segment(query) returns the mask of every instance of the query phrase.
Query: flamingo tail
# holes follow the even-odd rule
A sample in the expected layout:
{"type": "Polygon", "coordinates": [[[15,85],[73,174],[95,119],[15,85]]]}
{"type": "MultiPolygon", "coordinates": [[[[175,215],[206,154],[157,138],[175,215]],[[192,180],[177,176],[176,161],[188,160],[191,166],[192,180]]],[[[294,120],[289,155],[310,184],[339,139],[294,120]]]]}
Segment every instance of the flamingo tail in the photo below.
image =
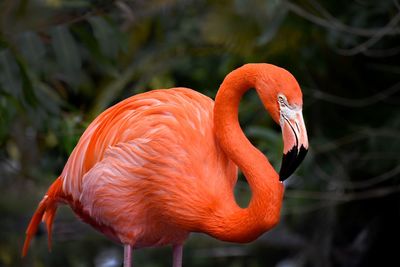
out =
{"type": "Polygon", "coordinates": [[[22,253],[23,258],[27,253],[31,240],[36,233],[38,229],[40,222],[45,221],[48,234],[48,242],[49,250],[51,250],[52,238],[52,227],[55,215],[57,209],[57,205],[62,192],[62,178],[60,177],[55,180],[55,181],[49,188],[46,194],[42,200],[39,204],[38,207],[33,215],[31,220],[27,228],[26,233],[26,237],[23,248],[22,253]]]}

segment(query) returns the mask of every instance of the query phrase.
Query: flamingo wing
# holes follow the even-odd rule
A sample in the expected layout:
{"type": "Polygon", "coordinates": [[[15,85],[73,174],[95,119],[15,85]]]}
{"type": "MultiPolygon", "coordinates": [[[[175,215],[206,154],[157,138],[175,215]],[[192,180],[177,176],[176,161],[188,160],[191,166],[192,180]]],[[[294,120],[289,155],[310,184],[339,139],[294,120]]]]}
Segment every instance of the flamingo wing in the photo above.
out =
{"type": "Polygon", "coordinates": [[[221,191],[231,192],[236,179],[236,167],[221,152],[214,139],[212,116],[213,100],[189,89],[179,89],[159,90],[134,96],[112,107],[100,115],[86,130],[72,154],[62,174],[64,193],[69,196],[69,203],[82,218],[89,222],[93,219],[97,224],[90,223],[107,235],[126,244],[137,246],[150,246],[181,242],[186,238],[189,228],[196,226],[199,214],[207,218],[207,213],[215,204],[216,195],[221,199],[221,191]]]}

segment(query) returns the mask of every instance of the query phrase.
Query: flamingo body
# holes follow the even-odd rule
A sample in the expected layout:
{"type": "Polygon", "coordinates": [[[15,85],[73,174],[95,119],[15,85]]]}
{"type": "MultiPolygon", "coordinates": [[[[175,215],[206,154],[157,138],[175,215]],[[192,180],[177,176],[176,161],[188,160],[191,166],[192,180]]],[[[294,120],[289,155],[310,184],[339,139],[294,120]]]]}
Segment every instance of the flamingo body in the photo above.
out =
{"type": "Polygon", "coordinates": [[[151,91],[133,96],[107,109],[92,122],[83,134],[68,160],[62,173],[50,187],[33,216],[26,232],[27,236],[23,250],[25,254],[41,220],[46,221],[50,246],[52,226],[58,203],[68,204],[80,218],[111,239],[125,245],[125,266],[130,266],[131,248],[137,248],[172,244],[174,248],[174,266],[181,266],[182,245],[190,232],[203,232],[221,240],[244,243],[251,241],[278,223],[283,193],[283,185],[279,180],[290,175],[304,157],[308,144],[304,123],[301,113],[302,97],[300,89],[294,77],[285,70],[269,64],[247,64],[229,74],[221,85],[215,101],[189,88],[176,88],[151,91]],[[274,120],[281,125],[285,145],[280,177],[263,154],[252,145],[243,134],[237,119],[239,102],[245,91],[252,87],[256,89],[264,105],[274,120]],[[237,179],[237,167],[242,170],[248,181],[253,196],[247,208],[241,208],[236,203],[233,192],[237,179]]]}
{"type": "Polygon", "coordinates": [[[131,97],[110,108],[99,116],[86,130],[69,159],[60,177],[63,181],[63,191],[66,196],[67,201],[82,218],[93,218],[99,225],[93,224],[97,229],[111,234],[113,238],[125,244],[130,244],[134,247],[140,247],[182,243],[190,231],[196,227],[200,220],[214,210],[224,207],[224,203],[233,203],[233,195],[223,192],[232,192],[236,179],[236,166],[222,153],[213,133],[213,100],[195,91],[184,88],[173,89],[152,91],[131,97]]]}

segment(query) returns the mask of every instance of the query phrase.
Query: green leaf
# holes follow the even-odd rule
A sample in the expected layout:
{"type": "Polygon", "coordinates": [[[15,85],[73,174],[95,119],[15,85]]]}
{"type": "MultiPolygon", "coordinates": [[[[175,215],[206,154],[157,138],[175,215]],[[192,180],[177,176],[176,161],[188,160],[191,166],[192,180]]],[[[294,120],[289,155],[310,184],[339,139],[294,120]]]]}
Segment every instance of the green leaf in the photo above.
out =
{"type": "Polygon", "coordinates": [[[119,41],[117,30],[109,24],[106,20],[101,17],[92,17],[88,19],[93,29],[94,34],[98,43],[100,47],[101,52],[108,58],[113,59],[117,56],[119,49],[119,41]]]}
{"type": "Polygon", "coordinates": [[[259,127],[253,126],[249,126],[251,127],[246,128],[246,134],[249,136],[253,137],[257,137],[268,141],[273,143],[277,142],[281,142],[280,139],[280,134],[273,130],[268,128],[259,127]]]}
{"type": "Polygon", "coordinates": [[[19,98],[22,94],[22,89],[21,74],[17,63],[14,57],[9,50],[5,50],[0,52],[0,84],[3,90],[13,96],[19,98]]]}
{"type": "Polygon", "coordinates": [[[256,41],[258,45],[264,45],[272,41],[279,29],[287,14],[287,10],[282,8],[281,9],[277,9],[277,10],[274,16],[272,16],[271,20],[269,20],[263,29],[260,36],[258,37],[256,41]]]}
{"type": "Polygon", "coordinates": [[[52,44],[58,65],[61,67],[61,71],[66,75],[66,80],[71,83],[76,83],[79,77],[79,73],[81,69],[81,59],[78,47],[70,31],[65,25],[55,27],[52,31],[52,44]]]}
{"type": "Polygon", "coordinates": [[[20,38],[18,40],[18,45],[20,52],[24,58],[33,69],[43,71],[44,67],[43,60],[46,53],[46,49],[43,43],[37,34],[33,32],[26,32],[21,34],[20,38]]]}

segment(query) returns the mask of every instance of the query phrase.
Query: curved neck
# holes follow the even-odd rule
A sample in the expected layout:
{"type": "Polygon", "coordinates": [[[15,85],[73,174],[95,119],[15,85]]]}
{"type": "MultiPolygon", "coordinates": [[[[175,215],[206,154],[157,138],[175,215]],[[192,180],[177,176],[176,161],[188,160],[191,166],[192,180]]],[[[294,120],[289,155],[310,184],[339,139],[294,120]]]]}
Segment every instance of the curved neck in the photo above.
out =
{"type": "Polygon", "coordinates": [[[256,83],[259,75],[256,66],[249,64],[234,71],[227,76],[221,86],[216,96],[214,110],[214,126],[216,137],[223,150],[228,156],[243,172],[248,182],[252,192],[252,196],[248,208],[243,209],[237,206],[227,214],[223,214],[220,227],[215,227],[210,234],[220,239],[238,242],[244,242],[252,240],[256,238],[261,234],[271,228],[279,221],[280,211],[283,194],[283,186],[279,179],[278,175],[265,156],[248,141],[240,127],[238,116],[239,103],[244,93],[248,90],[256,87],[256,83]],[[231,229],[229,232],[225,229],[231,229]]]}

